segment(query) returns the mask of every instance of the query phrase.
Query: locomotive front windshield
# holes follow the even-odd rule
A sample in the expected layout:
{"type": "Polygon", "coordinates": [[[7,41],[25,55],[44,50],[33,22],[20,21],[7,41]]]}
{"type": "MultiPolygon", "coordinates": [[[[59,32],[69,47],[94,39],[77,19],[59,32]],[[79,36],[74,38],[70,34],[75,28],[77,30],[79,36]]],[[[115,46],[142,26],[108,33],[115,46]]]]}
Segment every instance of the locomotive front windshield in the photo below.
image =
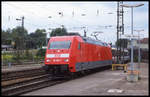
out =
{"type": "Polygon", "coordinates": [[[50,42],[50,45],[48,49],[69,49],[71,44],[71,41],[52,41],[54,42],[50,42]]]}

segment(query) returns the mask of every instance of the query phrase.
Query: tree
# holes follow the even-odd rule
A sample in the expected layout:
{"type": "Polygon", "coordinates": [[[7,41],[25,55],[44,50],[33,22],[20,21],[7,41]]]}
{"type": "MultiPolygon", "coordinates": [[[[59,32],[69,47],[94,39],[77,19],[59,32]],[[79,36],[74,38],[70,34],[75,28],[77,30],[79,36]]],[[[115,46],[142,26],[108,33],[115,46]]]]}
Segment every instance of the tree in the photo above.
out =
{"type": "Polygon", "coordinates": [[[22,28],[23,27],[17,26],[16,28],[12,29],[12,38],[15,43],[15,48],[17,49],[21,49],[21,50],[25,49],[25,44],[26,46],[25,40],[27,37],[27,32],[28,34],[27,30],[22,28]]]}
{"type": "Polygon", "coordinates": [[[44,29],[37,29],[34,33],[30,33],[28,39],[28,47],[29,45],[32,46],[34,48],[40,48],[44,45],[46,45],[46,41],[45,43],[46,39],[46,33],[42,33],[47,31],[44,29]]]}
{"type": "Polygon", "coordinates": [[[29,35],[31,34],[27,35],[26,44],[26,48],[28,49],[32,49],[36,47],[36,45],[33,40],[31,36],[29,35]]]}
{"type": "Polygon", "coordinates": [[[11,35],[11,29],[7,29],[6,31],[2,30],[2,37],[1,41],[2,39],[1,43],[7,45],[11,45],[12,38],[11,35]]]}
{"type": "Polygon", "coordinates": [[[57,29],[53,29],[50,36],[61,36],[68,35],[66,28],[55,28],[57,29]]]}
{"type": "Polygon", "coordinates": [[[38,29],[35,31],[36,39],[36,46],[37,44],[39,49],[40,48],[44,45],[46,45],[46,41],[45,43],[46,39],[46,33],[42,33],[47,31],[44,29],[38,29]]]}
{"type": "Polygon", "coordinates": [[[70,36],[73,35],[75,35],[82,36],[78,33],[71,32],[71,33],[66,34],[70,36]]]}

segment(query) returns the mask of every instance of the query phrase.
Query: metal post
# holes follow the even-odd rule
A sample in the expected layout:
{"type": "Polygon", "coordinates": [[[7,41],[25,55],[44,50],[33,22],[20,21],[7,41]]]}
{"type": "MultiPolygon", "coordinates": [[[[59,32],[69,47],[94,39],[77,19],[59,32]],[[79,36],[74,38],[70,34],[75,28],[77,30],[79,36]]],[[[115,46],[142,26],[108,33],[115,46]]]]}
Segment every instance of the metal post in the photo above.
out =
{"type": "Polygon", "coordinates": [[[139,7],[145,5],[143,4],[137,4],[135,5],[121,5],[121,6],[129,8],[131,8],[131,65],[130,63],[131,69],[131,73],[127,76],[127,80],[130,81],[137,81],[139,76],[139,73],[135,74],[134,74],[133,70],[134,70],[133,55],[134,52],[132,51],[134,50],[133,47],[133,38],[132,40],[133,34],[133,7],[139,7]]]}
{"type": "Polygon", "coordinates": [[[119,32],[119,0],[117,3],[117,64],[119,60],[118,57],[119,57],[118,54],[118,42],[119,34],[118,36],[119,32]]]}
{"type": "Polygon", "coordinates": [[[132,38],[133,34],[133,7],[131,7],[131,35],[132,33],[131,40],[131,71],[135,70],[134,69],[133,58],[133,42],[132,38]]]}
{"type": "MultiPolygon", "coordinates": [[[[124,34],[124,11],[122,6],[122,34],[124,34]]],[[[123,38],[123,65],[124,63],[124,52],[125,44],[125,40],[123,38]]],[[[123,2],[122,3],[123,5],[123,2]]]]}
{"type": "MultiPolygon", "coordinates": [[[[24,50],[26,49],[26,45],[25,38],[23,35],[23,47],[20,49],[23,50],[22,53],[23,51],[22,55],[23,53],[24,55],[24,50]]],[[[25,30],[24,29],[24,15],[22,18],[22,28],[23,34],[25,30]]]]}
{"type": "MultiPolygon", "coordinates": [[[[22,20],[22,30],[24,34],[24,15],[21,20],[22,20]]],[[[26,49],[26,46],[24,46],[25,40],[23,35],[23,43],[24,41],[23,46],[22,48],[24,48],[21,50],[26,49]]],[[[23,52],[24,52],[24,51],[23,50],[23,52]]]]}
{"type": "Polygon", "coordinates": [[[133,30],[137,32],[138,32],[138,67],[137,67],[140,72],[140,66],[141,58],[140,45],[140,32],[145,30],[133,30]]]}
{"type": "Polygon", "coordinates": [[[22,18],[22,27],[24,30],[24,15],[22,18]]]}
{"type": "Polygon", "coordinates": [[[84,37],[86,37],[86,31],[84,29],[84,37]]]}
{"type": "Polygon", "coordinates": [[[140,55],[141,57],[140,52],[140,35],[138,30],[138,39],[139,43],[138,52],[138,70],[140,70],[140,64],[141,59],[140,55]]]}
{"type": "Polygon", "coordinates": [[[46,34],[46,46],[47,44],[47,32],[46,34]]]}
{"type": "Polygon", "coordinates": [[[121,59],[122,55],[121,49],[122,51],[121,47],[122,43],[121,36],[121,31],[120,34],[120,40],[119,38],[120,42],[120,48],[119,52],[120,50],[119,55],[119,64],[123,63],[122,62],[122,57],[121,59]]]}

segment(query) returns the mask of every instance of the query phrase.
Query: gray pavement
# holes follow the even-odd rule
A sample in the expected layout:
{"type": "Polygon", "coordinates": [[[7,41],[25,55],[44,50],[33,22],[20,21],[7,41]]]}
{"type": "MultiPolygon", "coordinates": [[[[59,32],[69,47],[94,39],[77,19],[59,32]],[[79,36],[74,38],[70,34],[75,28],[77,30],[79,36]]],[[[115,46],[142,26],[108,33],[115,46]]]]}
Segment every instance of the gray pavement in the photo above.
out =
{"type": "Polygon", "coordinates": [[[142,63],[141,66],[141,72],[140,74],[141,78],[142,79],[137,82],[132,83],[127,81],[126,78],[126,73],[125,73],[121,70],[112,71],[111,69],[100,72],[99,72],[73,80],[63,83],[59,84],[49,87],[41,89],[31,92],[22,95],[147,95],[149,94],[148,87],[149,89],[148,80],[148,64],[142,63]],[[118,92],[113,90],[116,89],[118,90],[118,92]],[[120,91],[122,92],[119,92],[120,91]]]}

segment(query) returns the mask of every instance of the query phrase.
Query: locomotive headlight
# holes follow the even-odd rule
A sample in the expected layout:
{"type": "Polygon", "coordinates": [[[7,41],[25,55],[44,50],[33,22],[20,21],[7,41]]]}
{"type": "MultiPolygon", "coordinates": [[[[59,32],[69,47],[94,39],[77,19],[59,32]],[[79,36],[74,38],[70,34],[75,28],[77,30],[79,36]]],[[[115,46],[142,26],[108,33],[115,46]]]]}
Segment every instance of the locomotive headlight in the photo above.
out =
{"type": "Polygon", "coordinates": [[[47,59],[46,62],[50,62],[50,59],[47,59]]]}
{"type": "Polygon", "coordinates": [[[70,60],[68,59],[64,59],[65,62],[68,62],[70,60]]]}

